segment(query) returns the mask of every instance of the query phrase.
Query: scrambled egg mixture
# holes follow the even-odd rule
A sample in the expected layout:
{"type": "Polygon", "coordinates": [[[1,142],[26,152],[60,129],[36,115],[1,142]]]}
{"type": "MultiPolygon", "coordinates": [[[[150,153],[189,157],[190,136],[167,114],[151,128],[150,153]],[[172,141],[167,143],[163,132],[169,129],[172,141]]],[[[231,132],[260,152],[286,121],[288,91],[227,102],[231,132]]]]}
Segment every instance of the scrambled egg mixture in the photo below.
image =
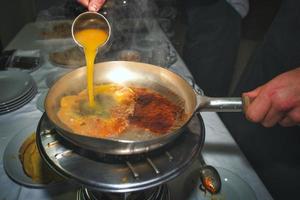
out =
{"type": "Polygon", "coordinates": [[[120,138],[125,139],[139,137],[139,138],[150,137],[165,134],[176,127],[180,127],[185,118],[184,107],[182,103],[174,103],[159,93],[153,90],[145,88],[130,87],[114,84],[103,84],[103,85],[94,86],[95,102],[94,106],[90,106],[88,97],[87,90],[82,91],[76,95],[66,96],[61,99],[60,108],[57,114],[59,119],[75,133],[86,136],[100,138],[120,138]]]}
{"type": "Polygon", "coordinates": [[[77,95],[68,96],[62,97],[60,104],[61,108],[58,112],[58,116],[60,120],[75,132],[82,135],[93,137],[108,137],[117,135],[123,131],[128,127],[128,116],[133,113],[135,101],[134,92],[129,88],[124,86],[113,84],[102,84],[94,87],[95,100],[95,104],[92,108],[89,105],[87,90],[84,90],[77,95]]]}

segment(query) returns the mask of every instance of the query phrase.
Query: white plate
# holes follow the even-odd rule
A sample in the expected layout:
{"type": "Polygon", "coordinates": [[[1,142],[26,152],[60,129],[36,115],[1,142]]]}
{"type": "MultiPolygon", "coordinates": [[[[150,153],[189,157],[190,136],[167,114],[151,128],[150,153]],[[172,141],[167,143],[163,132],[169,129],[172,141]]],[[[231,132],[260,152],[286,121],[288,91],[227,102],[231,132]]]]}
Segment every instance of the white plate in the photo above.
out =
{"type": "Polygon", "coordinates": [[[64,19],[60,20],[42,21],[35,22],[35,26],[38,30],[38,41],[59,40],[68,39],[72,39],[71,28],[72,23],[73,21],[71,20],[64,19]],[[70,30],[69,35],[63,36],[58,36],[54,34],[55,30],[54,31],[55,26],[57,26],[61,24],[67,24],[70,26],[70,30]],[[49,35],[47,37],[47,33],[48,34],[53,34],[49,36],[49,35]]]}
{"type": "Polygon", "coordinates": [[[33,85],[28,92],[21,97],[11,102],[0,105],[0,110],[3,109],[4,109],[4,110],[9,108],[12,107],[16,106],[23,103],[27,98],[32,96],[33,94],[34,96],[37,91],[37,87],[34,85],[33,85]]]}
{"type": "Polygon", "coordinates": [[[8,113],[16,110],[22,107],[31,101],[35,96],[37,92],[37,88],[35,86],[32,91],[33,92],[30,92],[28,96],[25,96],[27,97],[21,100],[23,101],[21,101],[16,104],[11,105],[9,106],[1,107],[0,110],[0,115],[8,113]]]}
{"type": "MultiPolygon", "coordinates": [[[[49,52],[47,56],[48,61],[54,66],[56,67],[60,67],[67,70],[73,70],[86,65],[85,62],[85,55],[83,49],[81,49],[74,41],[71,45],[65,44],[67,45],[62,45],[51,50],[49,50],[49,52]],[[64,51],[68,51],[71,49],[74,51],[78,51],[78,53],[76,55],[80,57],[83,61],[83,63],[78,63],[70,64],[72,63],[66,64],[59,63],[50,58],[50,55],[54,53],[58,53],[63,54],[66,52],[64,51]],[[74,49],[78,48],[77,49],[77,50],[74,49]]],[[[75,55],[71,54],[73,55],[66,58],[66,59],[70,60],[75,55]]],[[[99,56],[99,54],[97,54],[95,59],[97,59],[97,56],[99,56]]]]}
{"type": "Polygon", "coordinates": [[[27,73],[20,71],[1,71],[0,74],[0,105],[1,105],[12,102],[17,99],[25,95],[32,88],[33,80],[31,76],[27,73]]]}
{"type": "Polygon", "coordinates": [[[22,164],[19,158],[19,150],[24,141],[34,132],[36,131],[34,127],[28,127],[19,132],[19,133],[12,138],[6,147],[3,158],[3,166],[7,175],[13,180],[18,183],[25,186],[34,187],[36,188],[47,187],[57,186],[58,184],[62,184],[62,182],[58,182],[46,184],[42,184],[34,182],[33,182],[31,178],[26,175],[23,169],[22,164]]]}
{"type": "Polygon", "coordinates": [[[199,175],[199,171],[193,171],[186,180],[185,189],[185,194],[187,194],[185,199],[190,200],[246,200],[256,200],[256,196],[254,192],[250,186],[240,177],[236,174],[231,171],[224,168],[216,168],[219,173],[221,177],[222,184],[220,193],[216,195],[212,195],[208,192],[205,193],[204,191],[200,190],[199,185],[200,187],[201,181],[199,175]]]}

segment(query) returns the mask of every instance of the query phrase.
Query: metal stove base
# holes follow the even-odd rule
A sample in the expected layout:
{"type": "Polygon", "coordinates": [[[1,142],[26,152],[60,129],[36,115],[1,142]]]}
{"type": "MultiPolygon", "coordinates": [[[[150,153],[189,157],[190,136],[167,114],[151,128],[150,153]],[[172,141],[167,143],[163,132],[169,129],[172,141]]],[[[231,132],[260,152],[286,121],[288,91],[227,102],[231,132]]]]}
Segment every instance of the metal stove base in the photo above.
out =
{"type": "Polygon", "coordinates": [[[141,159],[136,160],[118,159],[113,162],[104,160],[91,152],[86,152],[85,150],[72,145],[62,138],[57,133],[54,126],[50,122],[45,113],[39,123],[37,130],[37,145],[40,152],[41,156],[52,169],[62,176],[74,181],[87,188],[103,192],[122,193],[127,193],[145,190],[158,187],[183,173],[193,162],[199,153],[204,143],[204,125],[200,115],[195,116],[188,125],[186,130],[171,144],[166,147],[142,156],[141,159]]]}
{"type": "Polygon", "coordinates": [[[77,199],[75,200],[171,200],[171,197],[170,192],[166,184],[165,184],[152,188],[136,192],[124,193],[108,193],[90,190],[86,188],[82,188],[77,191],[77,199]]]}

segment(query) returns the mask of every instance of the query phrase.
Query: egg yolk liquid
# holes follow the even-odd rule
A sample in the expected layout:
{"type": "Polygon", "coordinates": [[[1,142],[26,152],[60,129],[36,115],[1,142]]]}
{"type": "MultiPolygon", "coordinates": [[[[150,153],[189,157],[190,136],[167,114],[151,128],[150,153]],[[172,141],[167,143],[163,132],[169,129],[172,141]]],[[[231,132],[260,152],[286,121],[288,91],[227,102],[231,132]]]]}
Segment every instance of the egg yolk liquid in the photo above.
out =
{"type": "Polygon", "coordinates": [[[75,36],[76,40],[83,46],[84,50],[87,68],[87,88],[88,92],[89,104],[90,108],[95,106],[94,93],[93,89],[94,89],[93,85],[94,79],[94,63],[97,52],[98,47],[105,43],[108,37],[108,33],[104,30],[98,29],[85,29],[76,33],[75,36]]]}

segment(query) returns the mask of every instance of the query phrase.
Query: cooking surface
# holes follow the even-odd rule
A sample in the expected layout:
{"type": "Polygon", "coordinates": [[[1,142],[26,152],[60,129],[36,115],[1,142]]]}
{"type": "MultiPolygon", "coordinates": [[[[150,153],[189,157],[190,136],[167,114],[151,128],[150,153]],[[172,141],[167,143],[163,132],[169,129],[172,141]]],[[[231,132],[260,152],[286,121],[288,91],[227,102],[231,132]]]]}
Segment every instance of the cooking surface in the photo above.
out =
{"type": "MultiPolygon", "coordinates": [[[[71,41],[53,40],[49,41],[45,40],[38,40],[37,27],[34,22],[25,26],[18,34],[9,45],[6,49],[41,49],[44,53],[44,61],[39,69],[31,73],[38,86],[38,90],[39,94],[28,104],[16,111],[0,116],[0,125],[1,129],[0,138],[0,154],[1,158],[0,167],[0,199],[14,200],[19,199],[76,199],[76,193],[78,188],[71,184],[64,185],[64,187],[47,189],[33,189],[21,186],[12,181],[6,174],[3,168],[3,152],[10,139],[25,129],[32,132],[35,131],[39,121],[43,113],[37,109],[36,104],[39,95],[48,90],[46,78],[50,73],[59,73],[67,71],[63,68],[57,67],[50,63],[47,57],[50,48],[54,49],[69,43],[71,41]]],[[[257,199],[273,199],[270,195],[259,178],[256,174],[223,124],[215,113],[202,113],[206,131],[206,137],[203,151],[203,155],[206,162],[211,165],[228,169],[236,174],[250,186],[254,192],[257,199]]],[[[185,199],[187,194],[183,187],[188,180],[190,174],[200,166],[199,162],[196,160],[180,177],[176,178],[168,183],[173,200],[181,200],[185,199]]],[[[191,76],[180,57],[176,57],[176,62],[172,62],[172,64],[168,64],[171,70],[183,76],[185,79],[189,80],[191,76]]],[[[151,38],[159,38],[160,41],[164,41],[174,54],[174,49],[161,31],[157,31],[155,34],[151,34],[151,38]]],[[[141,51],[145,55],[149,54],[141,51]]],[[[238,190],[239,185],[235,185],[238,190]]],[[[154,22],[153,26],[157,26],[154,22]]]]}

